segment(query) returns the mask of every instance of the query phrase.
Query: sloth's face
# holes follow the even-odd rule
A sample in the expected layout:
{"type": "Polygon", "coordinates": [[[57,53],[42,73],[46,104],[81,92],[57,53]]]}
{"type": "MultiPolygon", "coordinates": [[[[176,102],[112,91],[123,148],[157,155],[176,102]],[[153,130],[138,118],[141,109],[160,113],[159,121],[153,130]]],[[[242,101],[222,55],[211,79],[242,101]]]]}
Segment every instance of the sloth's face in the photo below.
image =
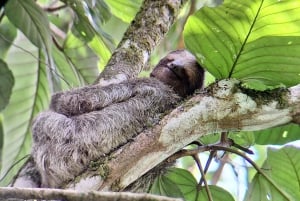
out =
{"type": "Polygon", "coordinates": [[[194,90],[202,87],[204,74],[204,70],[200,67],[195,58],[192,54],[185,50],[179,50],[172,52],[162,59],[160,61],[149,76],[154,77],[159,80],[173,88],[176,93],[181,96],[185,97],[192,94],[194,90]]]}

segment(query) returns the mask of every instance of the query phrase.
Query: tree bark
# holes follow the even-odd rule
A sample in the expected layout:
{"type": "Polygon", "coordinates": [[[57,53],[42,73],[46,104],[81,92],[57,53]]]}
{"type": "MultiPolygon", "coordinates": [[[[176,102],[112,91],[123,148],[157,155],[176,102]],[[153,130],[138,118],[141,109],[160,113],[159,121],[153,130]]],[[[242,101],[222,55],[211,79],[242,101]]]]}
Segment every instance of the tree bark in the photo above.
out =
{"type": "Polygon", "coordinates": [[[127,192],[120,193],[110,192],[97,192],[99,191],[81,192],[68,190],[50,189],[44,189],[40,188],[38,189],[18,188],[2,187],[0,190],[0,200],[6,200],[13,197],[21,200],[26,199],[32,199],[55,200],[62,200],[60,199],[76,201],[89,200],[114,201],[118,200],[125,201],[182,201],[182,199],[174,198],[170,198],[162,196],[147,194],[139,194],[127,192]]]}
{"type": "Polygon", "coordinates": [[[180,9],[187,0],[145,0],[140,10],[125,33],[122,40],[113,54],[104,70],[99,76],[95,82],[95,84],[100,84],[102,87],[113,83],[117,83],[136,77],[141,71],[148,60],[153,50],[168,31],[175,20],[180,10],[180,9]]]}
{"type": "Polygon", "coordinates": [[[266,103],[262,103],[261,99],[255,99],[238,87],[238,81],[234,80],[223,80],[210,87],[209,91],[203,94],[199,94],[193,97],[182,105],[178,107],[162,119],[159,124],[140,133],[133,141],[128,143],[106,158],[108,162],[101,165],[108,173],[106,178],[102,180],[101,176],[95,176],[95,172],[85,174],[78,183],[69,185],[68,188],[82,190],[92,189],[105,191],[110,190],[118,191],[122,190],[157,165],[190,143],[198,139],[199,137],[213,133],[227,131],[255,131],[273,127],[293,122],[299,123],[300,109],[300,85],[290,88],[290,91],[276,92],[278,99],[271,97],[266,103]]]}

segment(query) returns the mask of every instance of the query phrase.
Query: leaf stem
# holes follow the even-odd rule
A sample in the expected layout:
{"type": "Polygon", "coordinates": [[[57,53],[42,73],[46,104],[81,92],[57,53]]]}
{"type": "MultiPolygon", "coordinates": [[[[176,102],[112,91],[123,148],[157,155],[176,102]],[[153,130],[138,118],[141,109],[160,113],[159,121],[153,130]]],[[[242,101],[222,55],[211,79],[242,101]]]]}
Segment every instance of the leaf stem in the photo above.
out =
{"type": "Polygon", "coordinates": [[[252,23],[248,32],[244,40],[240,50],[237,55],[236,59],[235,59],[230,72],[228,78],[231,78],[232,75],[238,61],[240,56],[241,56],[242,51],[243,51],[246,44],[253,28],[254,26],[261,9],[263,4],[264,0],[261,0],[261,2],[258,9],[253,21],[253,23],[252,23]]]}

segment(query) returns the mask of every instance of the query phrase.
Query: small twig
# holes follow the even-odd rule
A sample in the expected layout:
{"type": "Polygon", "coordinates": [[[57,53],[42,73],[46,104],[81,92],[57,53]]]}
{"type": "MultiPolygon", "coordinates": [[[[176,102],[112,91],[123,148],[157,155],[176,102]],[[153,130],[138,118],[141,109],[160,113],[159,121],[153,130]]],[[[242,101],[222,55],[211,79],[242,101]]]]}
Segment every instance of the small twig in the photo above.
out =
{"type": "Polygon", "coordinates": [[[49,7],[43,8],[44,11],[49,12],[54,12],[65,8],[69,6],[66,4],[63,5],[55,7],[49,7]]]}
{"type": "Polygon", "coordinates": [[[64,48],[61,46],[60,45],[56,39],[56,38],[52,36],[52,40],[54,44],[58,49],[59,50],[62,52],[64,52],[64,48]]]}
{"type": "Polygon", "coordinates": [[[249,154],[253,154],[253,151],[247,148],[243,147],[238,144],[235,143],[232,139],[228,138],[228,132],[222,132],[221,134],[221,138],[219,144],[225,146],[229,147],[232,146],[233,146],[249,154]]]}
{"type": "Polygon", "coordinates": [[[228,132],[221,132],[220,144],[221,143],[228,144],[228,132]]]}
{"type": "Polygon", "coordinates": [[[288,198],[288,196],[280,189],[278,187],[261,169],[256,163],[245,154],[239,151],[228,147],[224,147],[219,145],[209,145],[205,146],[202,146],[195,149],[189,150],[182,150],[176,153],[167,159],[169,161],[173,161],[184,156],[193,156],[201,152],[212,150],[210,151],[216,151],[220,150],[229,152],[240,156],[243,158],[254,167],[255,170],[260,174],[278,190],[284,197],[288,198]]]}
{"type": "Polygon", "coordinates": [[[233,146],[249,154],[253,154],[255,153],[251,150],[247,148],[243,147],[238,144],[236,144],[232,139],[232,146],[233,146]]]}
{"type": "MultiPolygon", "coordinates": [[[[215,156],[216,152],[214,149],[213,151],[211,151],[208,159],[205,166],[204,170],[204,174],[206,174],[213,158],[215,156]]],[[[202,185],[203,181],[204,181],[203,177],[201,177],[199,184],[202,185]]]]}
{"type": "MultiPolygon", "coordinates": [[[[201,164],[201,162],[199,158],[198,154],[194,154],[196,155],[193,155],[193,157],[197,165],[199,170],[200,170],[201,175],[201,179],[203,178],[204,183],[207,194],[209,201],[213,201],[212,195],[210,190],[208,186],[207,179],[206,181],[205,174],[203,168],[201,164]]],[[[200,181],[198,187],[198,189],[196,190],[200,190],[201,184],[200,186],[200,181]]],[[[198,195],[198,191],[197,192],[197,197],[198,195]]]]}
{"type": "Polygon", "coordinates": [[[243,158],[254,167],[256,171],[260,174],[271,184],[286,198],[289,199],[289,198],[284,191],[281,190],[283,189],[278,188],[278,187],[269,177],[269,176],[262,171],[261,168],[259,168],[255,162],[246,155],[243,153],[237,150],[226,147],[214,146],[212,148],[216,150],[222,150],[230,152],[238,155],[242,157],[243,158]]]}

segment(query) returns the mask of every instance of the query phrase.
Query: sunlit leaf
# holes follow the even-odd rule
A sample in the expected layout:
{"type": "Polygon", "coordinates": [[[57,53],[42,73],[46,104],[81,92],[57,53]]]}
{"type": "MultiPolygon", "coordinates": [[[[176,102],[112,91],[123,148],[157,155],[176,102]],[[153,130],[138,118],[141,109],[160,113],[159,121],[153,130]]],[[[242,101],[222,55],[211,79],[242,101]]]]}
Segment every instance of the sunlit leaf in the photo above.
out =
{"type": "Polygon", "coordinates": [[[0,58],[0,111],[3,110],[8,103],[11,95],[12,90],[14,83],[14,78],[12,73],[8,68],[7,64],[2,60],[0,58]]]}
{"type": "MultiPolygon", "coordinates": [[[[30,153],[31,147],[31,121],[34,117],[36,113],[48,107],[49,103],[49,92],[46,72],[45,59],[41,51],[39,51],[22,35],[15,40],[21,46],[26,47],[26,50],[13,46],[10,49],[7,55],[7,62],[15,78],[15,84],[9,104],[3,112],[4,143],[2,153],[2,159],[1,178],[13,164],[21,158],[30,153]]],[[[23,163],[18,163],[10,172],[8,176],[1,183],[1,185],[6,185],[16,173],[22,164],[23,163]]]]}
{"type": "Polygon", "coordinates": [[[89,44],[89,45],[93,50],[95,52],[100,56],[100,60],[99,65],[101,70],[103,70],[104,67],[107,63],[111,56],[111,51],[109,50],[113,48],[107,48],[107,44],[102,40],[98,37],[94,37],[94,38],[89,44]]]}
{"type": "Polygon", "coordinates": [[[201,139],[199,139],[202,144],[206,145],[215,143],[219,141],[220,139],[220,134],[218,133],[214,133],[216,134],[205,135],[201,137],[199,138],[201,139]]]}
{"type": "Polygon", "coordinates": [[[264,145],[270,144],[277,145],[282,145],[292,141],[299,140],[300,138],[300,126],[295,124],[290,124],[282,126],[254,132],[255,139],[255,143],[257,144],[264,145]]]}
{"type": "Polygon", "coordinates": [[[140,7],[142,2],[141,0],[130,1],[118,0],[105,0],[105,1],[108,5],[114,15],[125,22],[130,23],[132,19],[133,19],[140,7]]]}
{"type": "Polygon", "coordinates": [[[195,199],[197,195],[197,183],[193,175],[188,171],[184,169],[176,168],[170,168],[167,172],[167,173],[158,177],[152,187],[150,192],[156,194],[158,194],[173,197],[182,197],[186,200],[195,200],[195,199]]]}
{"type": "Polygon", "coordinates": [[[49,52],[51,43],[51,38],[48,18],[43,10],[32,0],[9,0],[5,7],[5,13],[8,18],[11,22],[13,24],[22,31],[27,38],[35,45],[40,48],[46,48],[49,52]]]}
{"type": "Polygon", "coordinates": [[[74,11],[75,11],[76,17],[74,21],[74,26],[77,31],[78,32],[74,32],[75,34],[83,39],[88,42],[88,41],[92,40],[96,33],[97,28],[98,28],[92,17],[89,9],[85,1],[75,0],[71,0],[69,4],[74,11]]]}
{"type": "Polygon", "coordinates": [[[65,41],[63,48],[64,48],[64,54],[67,61],[69,62],[73,69],[67,68],[65,66],[61,66],[59,67],[60,71],[68,81],[72,81],[69,79],[67,79],[69,72],[73,70],[77,78],[81,84],[81,85],[93,83],[97,77],[99,73],[99,71],[97,65],[99,59],[95,53],[89,48],[88,44],[83,42],[71,34],[70,33],[65,41]],[[62,71],[66,71],[65,73],[62,71]]]}
{"type": "MultiPolygon", "coordinates": [[[[210,185],[208,186],[212,196],[213,201],[234,201],[234,199],[230,193],[222,188],[217,186],[210,185]]],[[[201,187],[203,188],[199,191],[199,194],[197,200],[198,201],[209,201],[209,199],[205,187],[201,187]]]]}
{"type": "Polygon", "coordinates": [[[206,67],[209,72],[219,79],[231,77],[239,79],[251,87],[255,87],[260,89],[285,85],[289,87],[300,83],[300,60],[299,56],[300,48],[300,1],[296,0],[275,1],[275,0],[226,0],[223,4],[215,8],[204,7],[190,17],[185,27],[184,34],[186,46],[191,52],[195,54],[199,62],[206,67]]]}
{"type": "Polygon", "coordinates": [[[269,148],[267,158],[263,165],[262,170],[267,174],[269,179],[267,179],[261,174],[257,173],[253,180],[251,184],[245,200],[248,201],[257,201],[255,200],[268,201],[272,200],[281,201],[296,201],[300,199],[299,183],[300,179],[299,175],[300,169],[300,149],[292,146],[287,146],[280,149],[269,148]]]}
{"type": "Polygon", "coordinates": [[[53,58],[57,71],[55,71],[57,79],[60,79],[61,81],[61,87],[64,91],[65,90],[75,87],[84,85],[84,81],[77,76],[76,71],[76,70],[70,61],[68,61],[68,60],[63,52],[54,47],[52,50],[53,54],[53,58]]]}
{"type": "Polygon", "coordinates": [[[114,47],[113,40],[109,35],[104,32],[99,24],[96,23],[92,15],[91,11],[85,1],[73,0],[68,1],[71,7],[76,13],[76,18],[74,22],[73,34],[77,37],[81,39],[86,43],[88,43],[93,50],[97,53],[100,58],[100,67],[104,67],[111,55],[111,51],[114,47]]]}

